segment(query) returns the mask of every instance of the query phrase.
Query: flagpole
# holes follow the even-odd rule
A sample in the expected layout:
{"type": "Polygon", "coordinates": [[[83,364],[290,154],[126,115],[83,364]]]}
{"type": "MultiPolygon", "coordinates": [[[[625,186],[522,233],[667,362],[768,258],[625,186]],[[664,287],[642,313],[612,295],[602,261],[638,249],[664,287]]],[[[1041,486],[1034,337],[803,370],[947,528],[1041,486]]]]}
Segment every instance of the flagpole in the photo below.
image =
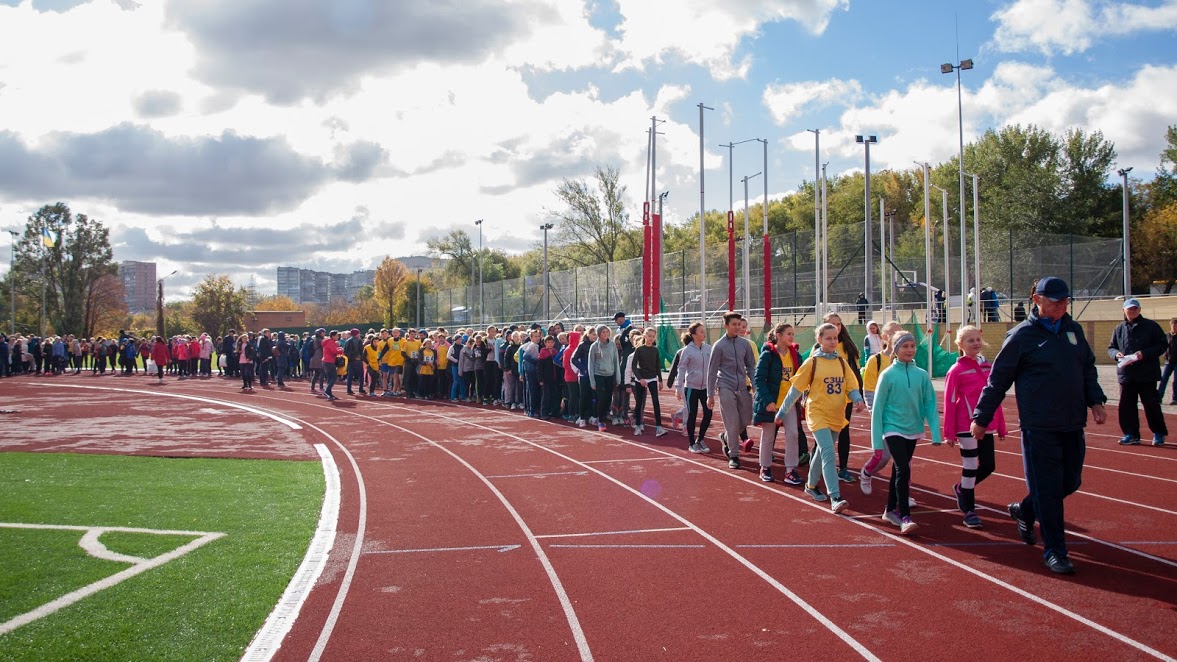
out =
{"type": "Polygon", "coordinates": [[[46,244],[47,228],[42,228],[41,253],[41,278],[42,282],[41,303],[40,336],[42,343],[45,337],[46,327],[46,299],[47,281],[46,276],[47,248],[46,244]]]}

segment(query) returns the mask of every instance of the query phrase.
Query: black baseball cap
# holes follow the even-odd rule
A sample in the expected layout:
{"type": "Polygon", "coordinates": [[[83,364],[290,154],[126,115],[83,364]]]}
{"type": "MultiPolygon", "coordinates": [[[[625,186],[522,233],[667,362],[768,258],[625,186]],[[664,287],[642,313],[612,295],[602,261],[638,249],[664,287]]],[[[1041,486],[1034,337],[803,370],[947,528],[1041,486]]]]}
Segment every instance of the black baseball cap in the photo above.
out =
{"type": "Polygon", "coordinates": [[[1038,281],[1035,289],[1035,293],[1056,302],[1070,298],[1071,295],[1067,283],[1058,277],[1048,276],[1038,281]]]}
{"type": "Polygon", "coordinates": [[[614,318],[615,322],[618,318],[622,318],[626,317],[626,313],[622,311],[618,311],[614,316],[613,320],[614,318]]]}

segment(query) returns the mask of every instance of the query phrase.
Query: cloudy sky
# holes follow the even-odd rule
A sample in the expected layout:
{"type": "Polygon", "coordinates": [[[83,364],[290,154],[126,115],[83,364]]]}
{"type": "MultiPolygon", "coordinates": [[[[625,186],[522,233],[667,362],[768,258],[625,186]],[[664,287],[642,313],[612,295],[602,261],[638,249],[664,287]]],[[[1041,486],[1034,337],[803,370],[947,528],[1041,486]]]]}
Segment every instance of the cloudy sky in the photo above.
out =
{"type": "MultiPolygon", "coordinates": [[[[272,293],[279,264],[340,271],[374,267],[384,255],[421,254],[426,238],[483,218],[486,244],[515,252],[534,246],[561,177],[589,177],[597,164],[620,167],[637,215],[643,195],[649,118],[659,117],[658,186],[671,191],[667,216],[672,223],[697,212],[699,204],[699,102],[715,109],[704,112],[706,207],[728,207],[728,141],[767,138],[769,196],[783,194],[814,175],[813,135],[806,129],[821,129],[823,159],[836,174],[863,167],[855,133],[878,134],[871,169],[947,159],[958,149],[955,76],[940,74],[940,63],[972,57],[976,68],[963,73],[964,138],[1007,123],[1034,123],[1059,132],[1071,126],[1103,131],[1135,175],[1152,178],[1166,125],[1177,120],[1177,0],[903,0],[262,0],[0,0],[0,227],[14,227],[41,204],[63,201],[111,226],[116,260],[156,260],[162,274],[178,268],[169,295],[182,297],[207,273],[225,273],[272,293]]],[[[735,147],[735,178],[762,170],[762,147],[751,143],[735,147]]]]}

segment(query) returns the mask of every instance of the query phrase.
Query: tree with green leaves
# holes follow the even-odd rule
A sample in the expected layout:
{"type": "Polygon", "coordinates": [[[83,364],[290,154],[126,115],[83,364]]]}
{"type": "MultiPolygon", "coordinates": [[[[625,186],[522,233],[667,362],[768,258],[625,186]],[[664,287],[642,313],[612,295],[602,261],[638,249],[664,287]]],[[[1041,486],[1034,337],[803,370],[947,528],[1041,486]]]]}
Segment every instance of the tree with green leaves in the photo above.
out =
{"type": "Polygon", "coordinates": [[[55,332],[91,335],[95,329],[87,327],[87,321],[101,316],[100,312],[90,310],[90,306],[106,306],[106,299],[97,299],[87,296],[104,276],[117,274],[117,267],[113,262],[108,230],[102,223],[83,214],[73,214],[67,204],[59,203],[42,207],[29,217],[24,234],[17,244],[14,271],[17,286],[29,301],[39,301],[44,290],[47,322],[55,332]]]}
{"type": "MultiPolygon", "coordinates": [[[[192,305],[193,309],[192,320],[200,330],[207,332],[214,337],[220,337],[230,328],[239,328],[246,312],[246,289],[235,287],[228,275],[209,275],[196,286],[193,294],[192,305]]],[[[170,315],[168,332],[173,333],[178,330],[172,328],[170,315]]]]}
{"type": "Polygon", "coordinates": [[[445,262],[443,280],[447,287],[467,286],[471,284],[471,267],[473,263],[474,255],[470,236],[464,229],[453,229],[447,235],[427,239],[426,243],[429,256],[443,258],[445,262]]]}
{"type": "Polygon", "coordinates": [[[549,251],[556,250],[573,266],[584,266],[633,258],[641,255],[642,245],[640,229],[632,226],[627,208],[626,187],[619,182],[620,172],[613,166],[599,167],[595,169],[595,188],[584,180],[563,179],[554,192],[564,207],[548,211],[554,218],[555,230],[550,239],[549,251]]]}

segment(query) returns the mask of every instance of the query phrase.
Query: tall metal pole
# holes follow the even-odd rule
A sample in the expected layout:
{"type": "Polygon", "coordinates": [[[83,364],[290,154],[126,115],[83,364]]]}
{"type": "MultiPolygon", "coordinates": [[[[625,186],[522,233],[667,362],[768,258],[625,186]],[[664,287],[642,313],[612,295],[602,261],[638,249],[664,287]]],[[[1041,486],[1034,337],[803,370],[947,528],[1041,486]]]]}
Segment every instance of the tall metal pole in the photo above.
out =
{"type": "Polygon", "coordinates": [[[539,226],[543,232],[543,269],[544,299],[543,303],[544,309],[544,318],[545,325],[550,322],[550,288],[549,275],[548,252],[548,231],[553,227],[553,223],[546,223],[539,226]]]}
{"type": "Polygon", "coordinates": [[[885,198],[881,195],[879,200],[880,224],[880,231],[879,235],[880,245],[880,301],[883,318],[887,319],[886,313],[887,299],[887,281],[886,228],[886,211],[885,198]]]}
{"type": "Polygon", "coordinates": [[[416,325],[419,329],[421,326],[421,276],[422,268],[418,267],[417,269],[416,306],[416,325]]]}
{"type": "Polygon", "coordinates": [[[973,197],[974,265],[973,263],[975,293],[973,305],[974,320],[982,321],[980,303],[981,292],[982,288],[981,284],[979,240],[979,176],[972,173],[973,197]]]}
{"type": "Polygon", "coordinates": [[[823,255],[817,252],[823,248],[821,223],[822,215],[822,203],[824,191],[824,169],[820,164],[820,129],[808,130],[815,134],[815,166],[814,197],[815,209],[814,234],[815,240],[814,246],[815,254],[815,315],[819,317],[823,314],[822,306],[823,300],[824,275],[821,268],[823,255]],[[820,169],[822,186],[819,190],[818,173],[820,169]]]}
{"type": "Polygon", "coordinates": [[[826,171],[828,163],[821,165],[822,186],[821,195],[822,216],[821,229],[821,300],[822,313],[829,300],[828,249],[828,208],[827,185],[828,181],[826,171]]]}
{"type": "Polygon", "coordinates": [[[744,177],[742,181],[744,185],[744,196],[745,200],[743,252],[743,281],[745,293],[745,318],[750,318],[751,302],[750,271],[750,261],[749,257],[750,247],[750,233],[748,205],[748,181],[762,173],[758,173],[744,177]]]}
{"type": "MultiPolygon", "coordinates": [[[[968,318],[967,311],[967,297],[965,293],[969,280],[967,270],[966,229],[965,223],[964,200],[965,191],[963,161],[963,119],[961,81],[960,74],[961,66],[957,65],[955,68],[957,80],[958,104],[958,145],[959,211],[961,234],[961,253],[960,258],[962,293],[961,302],[962,324],[966,323],[968,318]]],[[[979,291],[974,293],[974,298],[979,298],[979,291]]]]}
{"type": "Polygon", "coordinates": [[[877,137],[873,135],[857,135],[855,141],[865,146],[865,177],[864,206],[865,210],[864,227],[865,260],[864,279],[864,294],[869,302],[873,288],[873,249],[871,219],[871,210],[872,206],[870,172],[870,144],[877,142],[877,137]]]}
{"type": "Polygon", "coordinates": [[[484,219],[479,219],[476,223],[479,230],[478,276],[479,294],[479,322],[485,322],[485,316],[483,294],[483,281],[482,252],[483,247],[482,232],[481,226],[484,219]]]}
{"type": "Polygon", "coordinates": [[[951,309],[950,298],[950,292],[951,276],[950,272],[949,231],[949,203],[947,190],[934,185],[929,185],[942,193],[942,219],[943,233],[944,265],[943,269],[944,273],[945,317],[945,329],[947,330],[949,326],[951,309]]]}
{"type": "Polygon", "coordinates": [[[705,322],[707,317],[706,288],[705,231],[704,159],[704,110],[714,110],[701,103],[697,104],[699,108],[699,173],[700,195],[699,224],[699,261],[700,319],[705,322]]]}
{"type": "Polygon", "coordinates": [[[1123,222],[1122,258],[1123,264],[1123,297],[1129,297],[1132,291],[1131,284],[1130,228],[1130,195],[1128,185],[1128,175],[1133,168],[1129,167],[1117,171],[1122,178],[1123,204],[1122,216],[1123,222]]]}
{"type": "Polygon", "coordinates": [[[771,309],[772,293],[771,280],[772,276],[771,261],[771,242],[768,229],[768,200],[767,165],[768,139],[759,139],[763,148],[763,166],[762,170],[763,198],[763,234],[764,246],[763,269],[765,312],[765,327],[771,325],[771,309]]]}
{"type": "Polygon", "coordinates": [[[933,302],[931,282],[932,248],[930,210],[930,167],[926,162],[922,165],[924,184],[924,216],[925,238],[925,276],[927,347],[927,368],[929,376],[935,376],[933,370],[933,331],[934,327],[933,320],[933,302]]]}

